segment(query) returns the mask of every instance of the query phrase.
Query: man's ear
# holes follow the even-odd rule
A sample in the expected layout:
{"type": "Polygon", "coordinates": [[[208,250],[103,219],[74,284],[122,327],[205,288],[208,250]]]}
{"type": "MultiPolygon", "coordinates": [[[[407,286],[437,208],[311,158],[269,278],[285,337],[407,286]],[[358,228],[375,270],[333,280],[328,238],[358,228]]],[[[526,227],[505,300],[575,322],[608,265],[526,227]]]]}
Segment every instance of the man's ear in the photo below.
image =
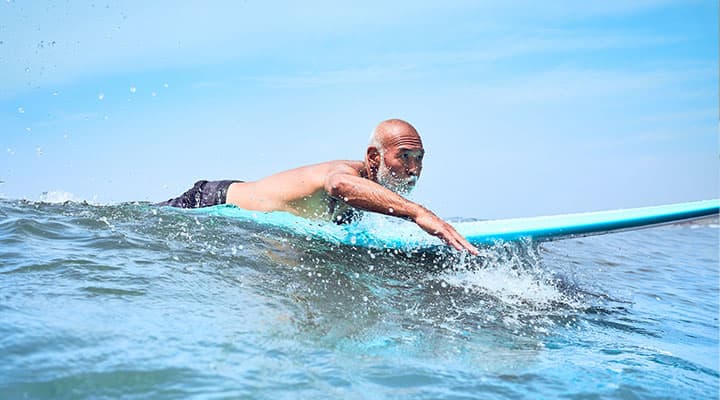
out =
{"type": "Polygon", "coordinates": [[[381,163],[381,156],[379,150],[374,146],[368,146],[366,154],[366,162],[372,175],[376,175],[381,163]]]}

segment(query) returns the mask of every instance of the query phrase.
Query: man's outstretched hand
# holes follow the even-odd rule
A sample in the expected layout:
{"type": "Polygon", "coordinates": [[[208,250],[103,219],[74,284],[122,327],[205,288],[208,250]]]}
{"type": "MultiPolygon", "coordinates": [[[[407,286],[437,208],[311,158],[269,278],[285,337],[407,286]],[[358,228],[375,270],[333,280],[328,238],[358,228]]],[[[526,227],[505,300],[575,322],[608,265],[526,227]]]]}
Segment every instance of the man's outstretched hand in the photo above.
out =
{"type": "Polygon", "coordinates": [[[422,208],[418,215],[415,217],[414,222],[424,230],[430,234],[438,237],[445,243],[459,251],[467,251],[474,255],[479,255],[478,249],[471,244],[448,223],[443,220],[427,209],[422,208]]]}

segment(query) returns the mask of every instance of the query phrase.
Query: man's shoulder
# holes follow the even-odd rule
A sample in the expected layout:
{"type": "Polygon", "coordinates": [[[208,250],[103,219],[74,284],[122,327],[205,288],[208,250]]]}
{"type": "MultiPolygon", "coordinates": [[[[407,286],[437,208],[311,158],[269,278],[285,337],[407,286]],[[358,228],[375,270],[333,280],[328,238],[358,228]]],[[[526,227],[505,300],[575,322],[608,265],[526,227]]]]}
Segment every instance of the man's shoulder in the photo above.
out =
{"type": "Polygon", "coordinates": [[[351,160],[333,160],[318,164],[314,166],[325,170],[329,173],[342,172],[353,173],[359,173],[359,171],[363,169],[364,165],[363,161],[351,160]]]}
{"type": "Polygon", "coordinates": [[[321,180],[324,184],[324,180],[333,175],[340,174],[344,174],[362,176],[362,170],[365,164],[361,161],[347,160],[334,160],[303,166],[277,175],[292,177],[291,179],[301,179],[305,180],[314,177],[321,180]]]}
{"type": "Polygon", "coordinates": [[[330,172],[331,174],[334,173],[347,174],[359,176],[364,176],[364,173],[363,173],[365,166],[364,162],[360,161],[352,160],[336,160],[332,165],[330,172]]]}
{"type": "Polygon", "coordinates": [[[359,169],[363,167],[364,166],[364,162],[363,161],[355,160],[335,160],[329,162],[333,164],[340,166],[348,166],[355,169],[359,169]]]}

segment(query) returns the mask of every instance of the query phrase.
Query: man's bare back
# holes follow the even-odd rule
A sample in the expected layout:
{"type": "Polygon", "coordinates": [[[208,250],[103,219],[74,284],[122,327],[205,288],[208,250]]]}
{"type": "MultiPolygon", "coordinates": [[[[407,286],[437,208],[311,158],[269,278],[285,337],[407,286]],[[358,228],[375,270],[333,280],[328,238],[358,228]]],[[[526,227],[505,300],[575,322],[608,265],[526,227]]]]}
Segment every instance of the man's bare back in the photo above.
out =
{"type": "Polygon", "coordinates": [[[364,168],[364,163],[360,161],[331,161],[323,163],[301,167],[275,174],[254,182],[238,182],[231,185],[227,193],[227,203],[232,204],[244,209],[262,211],[285,211],[305,218],[326,220],[338,222],[352,207],[343,200],[331,197],[326,189],[328,177],[338,172],[345,173],[353,170],[356,176],[361,176],[364,168]]]}
{"type": "Polygon", "coordinates": [[[198,207],[226,203],[235,205],[243,209],[261,211],[285,211],[306,218],[347,222],[353,210],[374,212],[406,219],[414,222],[428,233],[436,236],[455,249],[478,254],[477,250],[450,225],[422,206],[406,199],[401,195],[409,192],[414,186],[421,173],[424,151],[419,134],[409,123],[395,119],[382,122],[375,130],[363,161],[331,161],[302,167],[278,173],[253,182],[225,181],[200,181],[190,190],[177,199],[172,199],[160,204],[183,207],[198,207]]]}

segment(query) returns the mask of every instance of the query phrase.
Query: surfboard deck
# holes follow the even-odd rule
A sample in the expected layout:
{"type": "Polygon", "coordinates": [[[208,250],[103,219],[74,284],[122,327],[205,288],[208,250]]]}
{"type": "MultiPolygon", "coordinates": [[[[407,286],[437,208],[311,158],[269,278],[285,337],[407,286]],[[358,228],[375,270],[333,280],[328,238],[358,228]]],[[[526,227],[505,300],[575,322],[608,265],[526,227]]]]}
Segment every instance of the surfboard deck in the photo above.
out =
{"type": "MultiPolygon", "coordinates": [[[[514,241],[528,239],[535,241],[549,241],[629,230],[717,215],[720,209],[720,199],[647,207],[549,216],[451,223],[455,228],[474,245],[486,245],[501,241],[514,241]]],[[[338,225],[328,222],[307,220],[285,212],[263,212],[249,211],[228,205],[189,210],[191,212],[250,221],[287,230],[293,233],[334,243],[372,248],[409,249],[423,249],[442,245],[440,240],[426,233],[414,224],[406,221],[369,214],[359,222],[347,225],[338,225]]]]}

